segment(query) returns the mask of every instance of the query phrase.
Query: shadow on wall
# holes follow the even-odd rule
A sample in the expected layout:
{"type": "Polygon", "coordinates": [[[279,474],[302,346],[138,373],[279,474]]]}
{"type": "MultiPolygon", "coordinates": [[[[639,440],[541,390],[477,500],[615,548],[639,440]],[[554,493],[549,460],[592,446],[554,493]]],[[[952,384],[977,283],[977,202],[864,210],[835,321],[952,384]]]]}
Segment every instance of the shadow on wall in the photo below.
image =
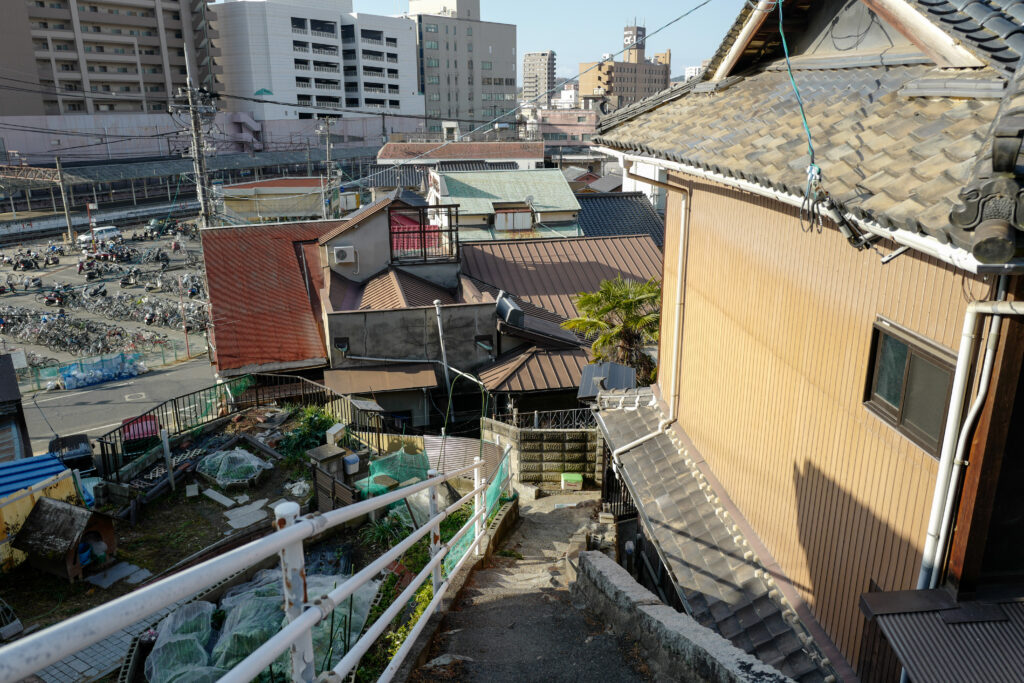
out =
{"type": "MultiPolygon", "coordinates": [[[[862,683],[899,680],[900,665],[875,623],[868,623],[859,609],[859,597],[866,592],[913,589],[921,557],[916,543],[902,535],[812,463],[806,462],[801,466],[793,463],[793,477],[797,500],[797,520],[800,542],[805,553],[810,584],[807,599],[816,617],[849,661],[853,663],[862,683]]],[[[891,490],[891,496],[900,496],[901,492],[891,490]]]]}

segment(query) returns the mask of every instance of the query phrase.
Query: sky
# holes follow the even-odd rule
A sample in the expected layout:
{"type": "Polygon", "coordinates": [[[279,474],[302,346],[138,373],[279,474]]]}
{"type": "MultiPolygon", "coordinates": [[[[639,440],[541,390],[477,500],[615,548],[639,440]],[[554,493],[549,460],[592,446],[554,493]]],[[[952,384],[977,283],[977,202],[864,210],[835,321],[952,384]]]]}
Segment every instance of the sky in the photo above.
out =
{"type": "MultiPolygon", "coordinates": [[[[521,56],[524,52],[555,50],[557,76],[575,76],[580,62],[598,61],[605,52],[615,53],[622,48],[622,28],[636,22],[647,27],[648,34],[698,4],[702,0],[684,0],[677,2],[642,0],[626,3],[616,0],[481,0],[481,16],[482,20],[516,24],[520,74],[522,69],[521,56]]],[[[713,0],[709,4],[649,39],[647,45],[648,56],[670,48],[672,52],[672,76],[681,75],[687,65],[699,65],[701,60],[711,57],[746,0],[713,0]]],[[[408,0],[353,0],[355,12],[388,15],[399,14],[408,10],[408,0]]]]}

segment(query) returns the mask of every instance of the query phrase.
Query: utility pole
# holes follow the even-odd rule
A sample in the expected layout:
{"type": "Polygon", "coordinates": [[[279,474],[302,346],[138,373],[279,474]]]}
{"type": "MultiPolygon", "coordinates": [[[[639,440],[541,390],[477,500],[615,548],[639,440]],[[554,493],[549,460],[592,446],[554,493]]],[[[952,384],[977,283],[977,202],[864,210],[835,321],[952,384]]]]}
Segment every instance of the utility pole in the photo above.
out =
{"type": "MultiPolygon", "coordinates": [[[[320,122],[316,128],[316,134],[325,136],[326,148],[326,167],[325,172],[326,180],[321,179],[321,190],[323,201],[322,214],[325,219],[327,218],[327,196],[333,200],[333,179],[331,153],[332,142],[331,133],[331,117],[324,117],[320,122]]],[[[332,216],[334,213],[334,208],[332,205],[331,210],[332,216]]]]}
{"type": "Polygon", "coordinates": [[[60,190],[67,229],[67,242],[73,246],[75,237],[72,226],[63,176],[60,156],[56,156],[56,168],[58,176],[58,182],[60,190]]]}
{"type": "MultiPolygon", "coordinates": [[[[193,159],[193,168],[196,184],[197,197],[200,209],[199,227],[204,228],[210,225],[211,213],[211,206],[209,194],[209,181],[205,156],[206,148],[203,125],[215,116],[216,110],[207,94],[195,87],[195,77],[192,56],[186,47],[186,62],[187,80],[184,94],[187,100],[187,105],[172,105],[178,111],[187,110],[189,119],[188,126],[191,137],[190,144],[190,152],[193,159]]],[[[179,91],[179,97],[183,94],[179,91]]]]}

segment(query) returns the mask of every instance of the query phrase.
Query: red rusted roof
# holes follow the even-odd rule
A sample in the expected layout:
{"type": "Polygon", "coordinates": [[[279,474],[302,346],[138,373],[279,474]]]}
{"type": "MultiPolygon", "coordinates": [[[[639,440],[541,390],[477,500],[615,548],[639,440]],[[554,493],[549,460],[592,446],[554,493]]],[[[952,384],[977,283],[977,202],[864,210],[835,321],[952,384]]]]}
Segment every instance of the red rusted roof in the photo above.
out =
{"type": "Polygon", "coordinates": [[[287,177],[285,178],[278,178],[228,185],[224,185],[225,189],[279,188],[303,188],[314,187],[318,188],[322,186],[324,182],[324,178],[312,177],[287,177]]]}
{"type": "Polygon", "coordinates": [[[390,268],[373,277],[365,283],[358,308],[362,310],[390,310],[433,305],[433,300],[440,300],[445,305],[457,303],[456,299],[445,289],[433,283],[395,268],[390,268]]]}
{"type": "Polygon", "coordinates": [[[446,143],[386,143],[377,154],[378,160],[398,160],[415,159],[419,161],[444,160],[535,159],[541,161],[544,157],[544,142],[451,142],[446,143]]]}
{"type": "Polygon", "coordinates": [[[319,293],[323,285],[315,243],[322,234],[338,225],[339,221],[317,221],[214,228],[201,231],[211,306],[212,338],[215,362],[220,372],[230,374],[260,370],[314,367],[325,364],[327,354],[322,340],[319,293]]]}
{"type": "Polygon", "coordinates": [[[572,298],[578,293],[596,291],[602,282],[620,275],[626,279],[640,280],[661,279],[662,254],[648,235],[596,238],[562,238],[463,243],[460,247],[463,274],[480,282],[513,294],[516,298],[567,319],[578,315],[572,298]]]}

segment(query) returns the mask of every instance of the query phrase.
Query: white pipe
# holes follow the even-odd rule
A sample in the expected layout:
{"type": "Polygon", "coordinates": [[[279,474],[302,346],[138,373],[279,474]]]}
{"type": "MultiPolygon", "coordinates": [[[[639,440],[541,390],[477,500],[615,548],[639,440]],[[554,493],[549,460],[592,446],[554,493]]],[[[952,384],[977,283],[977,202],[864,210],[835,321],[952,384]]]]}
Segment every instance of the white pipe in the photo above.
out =
{"type": "Polygon", "coordinates": [[[760,28],[767,16],[776,7],[776,0],[760,0],[756,7],[748,18],[742,30],[731,46],[729,51],[717,69],[711,81],[718,81],[727,77],[732,69],[738,61],[754,33],[760,28]]]}
{"type": "MultiPolygon", "coordinates": [[[[862,220],[849,213],[843,213],[842,217],[862,230],[933,257],[968,272],[976,274],[983,273],[1006,274],[1024,271],[1024,262],[1018,260],[1005,264],[981,264],[970,253],[951,244],[944,244],[935,238],[901,229],[890,230],[873,221],[862,220]]],[[[598,151],[620,159],[623,164],[627,161],[642,161],[762,196],[774,199],[799,209],[805,201],[803,197],[685,164],[655,158],[629,154],[601,146],[598,151]]],[[[830,211],[829,216],[835,220],[837,215],[830,211]]]]}
{"type": "MultiPolygon", "coordinates": [[[[952,518],[961,474],[965,463],[964,457],[973,426],[984,406],[989,390],[1001,329],[1002,316],[996,314],[991,318],[982,370],[976,397],[961,429],[952,465],[953,468],[947,488],[939,536],[932,562],[933,569],[929,583],[930,588],[936,587],[941,573],[939,569],[943,563],[952,526],[952,518]]],[[[996,301],[1005,301],[1007,287],[1006,276],[999,277],[997,297],[996,301]]]]}
{"type": "Polygon", "coordinates": [[[438,299],[433,302],[435,307],[439,337],[439,341],[445,375],[446,385],[446,389],[450,396],[452,389],[446,354],[446,350],[443,335],[443,331],[441,309],[441,301],[438,299]]]}
{"type": "Polygon", "coordinates": [[[952,473],[967,386],[967,381],[977,338],[976,330],[979,315],[1024,315],[1024,301],[980,301],[969,304],[965,315],[962,334],[949,405],[927,533],[917,585],[918,590],[931,587],[933,573],[938,573],[937,555],[942,522],[945,516],[945,506],[952,473]]]}

